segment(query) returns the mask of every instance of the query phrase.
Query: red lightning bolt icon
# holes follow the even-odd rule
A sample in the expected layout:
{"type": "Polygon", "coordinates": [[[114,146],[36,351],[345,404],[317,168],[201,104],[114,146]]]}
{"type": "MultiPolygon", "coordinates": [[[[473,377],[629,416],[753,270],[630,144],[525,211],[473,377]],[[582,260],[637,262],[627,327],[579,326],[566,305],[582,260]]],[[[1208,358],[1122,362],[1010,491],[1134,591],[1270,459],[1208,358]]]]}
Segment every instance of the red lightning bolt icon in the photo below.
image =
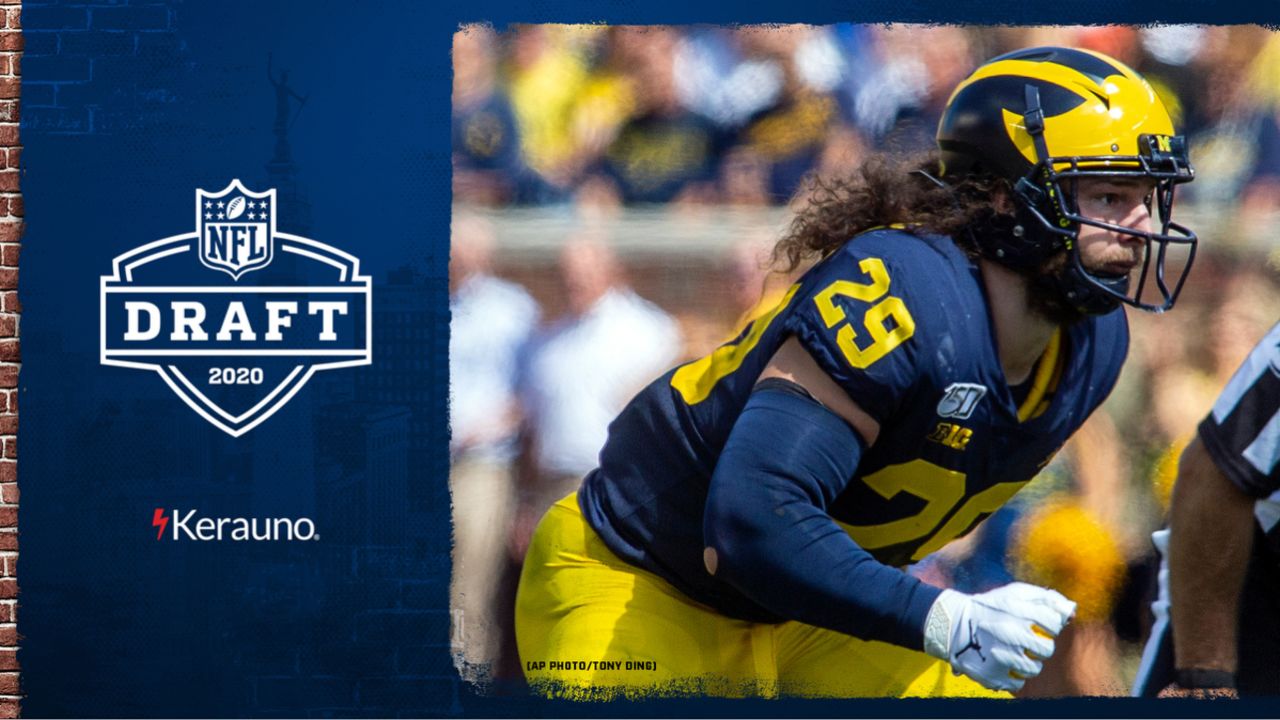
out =
{"type": "Polygon", "coordinates": [[[156,508],[153,517],[153,527],[158,527],[157,536],[158,542],[162,537],[169,519],[164,516],[163,508],[156,508]]]}

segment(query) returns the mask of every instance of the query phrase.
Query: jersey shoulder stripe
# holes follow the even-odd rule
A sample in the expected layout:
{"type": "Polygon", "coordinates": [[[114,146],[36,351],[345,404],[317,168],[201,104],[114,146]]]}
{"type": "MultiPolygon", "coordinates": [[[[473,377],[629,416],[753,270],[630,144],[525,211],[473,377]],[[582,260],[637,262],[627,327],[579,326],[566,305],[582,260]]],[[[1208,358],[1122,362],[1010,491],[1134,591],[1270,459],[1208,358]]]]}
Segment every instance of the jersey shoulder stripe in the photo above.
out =
{"type": "Polygon", "coordinates": [[[1215,423],[1222,424],[1226,418],[1237,406],[1246,393],[1255,385],[1260,377],[1267,371],[1280,372],[1280,323],[1277,323],[1250,353],[1242,365],[1234,374],[1214,404],[1212,412],[1215,423]]]}

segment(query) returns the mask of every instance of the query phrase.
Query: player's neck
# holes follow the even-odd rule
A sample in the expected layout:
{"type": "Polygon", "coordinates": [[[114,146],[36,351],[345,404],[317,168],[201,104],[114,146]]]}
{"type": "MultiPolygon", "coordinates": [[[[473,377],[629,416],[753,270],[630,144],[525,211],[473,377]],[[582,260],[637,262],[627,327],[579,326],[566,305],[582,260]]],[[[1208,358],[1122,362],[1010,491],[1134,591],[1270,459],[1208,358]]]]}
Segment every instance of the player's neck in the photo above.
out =
{"type": "Polygon", "coordinates": [[[1028,284],[1025,278],[1002,266],[983,259],[980,266],[987,293],[999,357],[1008,384],[1016,385],[1027,379],[1046,348],[1056,328],[1055,324],[1032,310],[1028,300],[1028,284]]]}

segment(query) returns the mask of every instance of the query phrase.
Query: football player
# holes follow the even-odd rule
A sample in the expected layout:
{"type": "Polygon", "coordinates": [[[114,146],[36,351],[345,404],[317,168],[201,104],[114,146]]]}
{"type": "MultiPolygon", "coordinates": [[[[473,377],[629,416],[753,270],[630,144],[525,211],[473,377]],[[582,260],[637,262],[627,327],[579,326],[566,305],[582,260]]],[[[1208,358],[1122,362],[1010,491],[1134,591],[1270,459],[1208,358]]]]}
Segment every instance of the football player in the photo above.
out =
{"type": "Polygon", "coordinates": [[[1169,528],[1156,532],[1153,539],[1162,556],[1158,597],[1153,606],[1155,621],[1135,684],[1135,696],[1190,697],[1226,697],[1280,694],[1280,451],[1280,328],[1278,324],[1263,338],[1232,377],[1182,456],[1170,506],[1169,528]]]}
{"type": "Polygon", "coordinates": [[[1170,218],[1175,185],[1193,179],[1185,145],[1151,86],[1131,69],[1101,54],[1063,48],[1036,48],[1009,53],[980,66],[955,89],[938,127],[938,154],[911,166],[886,161],[866,164],[857,179],[825,183],[774,250],[793,265],[820,258],[773,308],[707,357],[673,369],[640,392],[613,423],[597,469],[543,517],[526,558],[517,601],[517,640],[527,678],[548,693],[607,698],[616,692],[688,692],[718,695],[913,696],[1006,696],[1039,672],[1075,605],[1055,591],[1016,582],[975,596],[925,585],[901,569],[969,532],[1028,482],[1111,391],[1128,349],[1124,304],[1159,313],[1172,307],[1190,266],[1189,256],[1174,278],[1164,265],[1171,248],[1193,252],[1196,236],[1170,218]]]}

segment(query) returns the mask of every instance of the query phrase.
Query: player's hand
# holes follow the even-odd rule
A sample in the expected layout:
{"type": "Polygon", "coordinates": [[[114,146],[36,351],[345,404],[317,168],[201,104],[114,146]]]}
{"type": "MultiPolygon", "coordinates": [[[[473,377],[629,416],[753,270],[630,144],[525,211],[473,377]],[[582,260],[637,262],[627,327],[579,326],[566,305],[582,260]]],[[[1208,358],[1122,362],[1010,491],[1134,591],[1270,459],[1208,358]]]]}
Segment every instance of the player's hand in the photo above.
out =
{"type": "Polygon", "coordinates": [[[1186,688],[1176,683],[1172,683],[1159,692],[1157,697],[1162,699],[1169,698],[1212,699],[1239,699],[1238,691],[1233,687],[1213,688],[1186,688]]]}
{"type": "Polygon", "coordinates": [[[1015,691],[1041,672],[1044,663],[1054,652],[1054,640],[1074,614],[1076,604],[1055,591],[1023,583],[1014,583],[977,595],[969,595],[945,589],[931,609],[926,622],[924,647],[927,653],[950,663],[954,672],[968,676],[988,689],[1015,691]]]}

